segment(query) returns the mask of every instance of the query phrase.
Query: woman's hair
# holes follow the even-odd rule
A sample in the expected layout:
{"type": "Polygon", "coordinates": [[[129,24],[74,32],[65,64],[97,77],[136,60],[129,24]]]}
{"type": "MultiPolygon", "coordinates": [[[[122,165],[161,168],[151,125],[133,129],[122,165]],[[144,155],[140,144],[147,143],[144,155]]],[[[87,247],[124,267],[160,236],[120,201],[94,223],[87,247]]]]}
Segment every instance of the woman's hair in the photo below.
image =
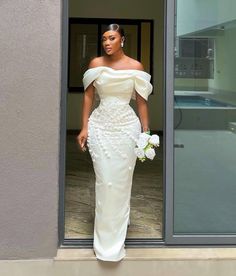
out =
{"type": "Polygon", "coordinates": [[[124,29],[117,24],[111,24],[107,26],[104,32],[109,31],[116,31],[121,35],[119,36],[123,37],[125,36],[124,31],[124,29]]]}

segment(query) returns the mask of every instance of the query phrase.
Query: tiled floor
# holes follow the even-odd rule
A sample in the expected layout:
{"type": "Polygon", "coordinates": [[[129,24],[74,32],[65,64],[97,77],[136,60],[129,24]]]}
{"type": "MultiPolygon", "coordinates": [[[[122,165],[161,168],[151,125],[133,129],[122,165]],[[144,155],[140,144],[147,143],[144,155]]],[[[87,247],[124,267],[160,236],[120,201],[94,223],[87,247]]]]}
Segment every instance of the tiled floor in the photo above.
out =
{"type": "MultiPolygon", "coordinates": [[[[76,141],[76,135],[68,135],[67,140],[66,165],[65,209],[65,238],[93,238],[94,211],[95,199],[94,189],[95,177],[91,159],[88,151],[84,153],[79,150],[76,141]]],[[[148,160],[143,163],[137,160],[136,166],[134,174],[131,198],[131,223],[128,229],[127,238],[162,238],[162,222],[163,200],[162,171],[162,145],[156,150],[157,154],[153,161],[148,160]]]]}

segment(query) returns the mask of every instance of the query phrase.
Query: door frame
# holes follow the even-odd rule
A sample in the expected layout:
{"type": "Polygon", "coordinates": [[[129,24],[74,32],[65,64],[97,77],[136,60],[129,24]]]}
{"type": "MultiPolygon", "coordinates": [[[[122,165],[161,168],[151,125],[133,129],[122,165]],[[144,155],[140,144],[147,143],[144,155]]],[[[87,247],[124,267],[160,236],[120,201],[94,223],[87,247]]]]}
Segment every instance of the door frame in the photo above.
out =
{"type": "MultiPolygon", "coordinates": [[[[65,239],[65,231],[64,227],[65,223],[65,180],[66,148],[66,140],[67,105],[68,83],[68,50],[69,28],[69,0],[62,0],[62,7],[61,28],[62,32],[61,41],[61,90],[60,113],[60,145],[59,168],[59,191],[58,210],[59,208],[58,217],[58,247],[63,248],[93,248],[93,239],[65,239]]],[[[157,238],[126,238],[125,243],[127,248],[142,248],[161,247],[165,246],[165,228],[164,224],[165,220],[165,206],[163,206],[163,236],[161,239],[157,238]]],[[[166,5],[165,0],[164,0],[164,14],[166,14],[166,5]]],[[[162,22],[164,23],[164,33],[166,33],[166,22],[162,22]]],[[[163,61],[165,62],[165,49],[164,47],[163,61]]],[[[165,205],[165,195],[163,195],[163,205],[165,205]]],[[[165,178],[163,178],[163,186],[165,186],[165,178]]],[[[165,169],[163,165],[163,176],[165,169]]],[[[163,164],[165,162],[163,159],[163,164]]],[[[164,192],[165,194],[165,187],[164,192]]]]}
{"type": "Polygon", "coordinates": [[[165,56],[164,67],[165,77],[164,88],[165,94],[163,107],[164,111],[164,150],[164,172],[165,194],[165,240],[166,244],[172,244],[173,228],[173,199],[174,169],[174,164],[173,160],[174,152],[173,144],[174,140],[174,133],[173,129],[174,123],[174,104],[173,100],[174,82],[174,40],[175,34],[174,30],[175,22],[175,0],[165,0],[165,28],[164,35],[165,37],[164,42],[165,56]]]}

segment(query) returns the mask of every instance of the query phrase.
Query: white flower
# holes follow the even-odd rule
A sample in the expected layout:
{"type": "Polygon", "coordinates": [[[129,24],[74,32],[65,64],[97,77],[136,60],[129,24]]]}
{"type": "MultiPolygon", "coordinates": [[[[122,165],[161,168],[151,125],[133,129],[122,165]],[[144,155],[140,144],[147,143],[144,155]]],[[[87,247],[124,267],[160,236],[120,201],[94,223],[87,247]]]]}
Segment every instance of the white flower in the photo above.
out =
{"type": "Polygon", "coordinates": [[[137,142],[137,146],[140,148],[145,148],[148,144],[148,140],[149,140],[151,136],[148,134],[144,132],[142,133],[140,133],[139,138],[137,142]]]}
{"type": "Polygon", "coordinates": [[[156,154],[154,148],[152,147],[157,146],[159,146],[159,136],[157,135],[150,135],[147,133],[143,132],[141,133],[140,133],[139,137],[136,143],[136,147],[135,147],[134,151],[139,160],[143,162],[147,159],[146,158],[153,160],[156,154]]]}
{"type": "Polygon", "coordinates": [[[146,157],[152,160],[154,159],[152,158],[154,158],[156,154],[155,155],[155,150],[152,148],[148,148],[145,152],[146,157]]]}
{"type": "Polygon", "coordinates": [[[155,146],[159,146],[159,142],[160,144],[159,140],[159,136],[155,134],[154,135],[153,134],[149,140],[149,143],[155,146]]]}
{"type": "Polygon", "coordinates": [[[139,138],[142,139],[146,140],[147,142],[150,138],[152,136],[144,132],[142,132],[141,134],[140,132],[139,138]]]}
{"type": "Polygon", "coordinates": [[[144,158],[145,156],[144,150],[141,148],[135,148],[134,151],[138,158],[144,158]]]}
{"type": "Polygon", "coordinates": [[[147,146],[148,142],[148,140],[141,138],[139,138],[138,142],[137,140],[137,145],[138,147],[143,149],[147,146]]]}

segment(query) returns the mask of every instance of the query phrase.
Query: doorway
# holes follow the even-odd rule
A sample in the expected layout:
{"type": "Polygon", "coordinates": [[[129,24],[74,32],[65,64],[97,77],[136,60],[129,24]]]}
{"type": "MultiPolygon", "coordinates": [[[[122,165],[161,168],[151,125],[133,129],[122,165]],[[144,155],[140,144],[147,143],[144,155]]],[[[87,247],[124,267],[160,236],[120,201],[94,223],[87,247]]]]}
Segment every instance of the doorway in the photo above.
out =
{"type": "MultiPolygon", "coordinates": [[[[158,149],[156,158],[152,161],[149,160],[143,163],[137,161],[133,179],[131,199],[131,223],[128,229],[126,243],[129,246],[145,246],[163,243],[163,214],[164,210],[163,205],[164,190],[163,185],[163,135],[162,102],[163,96],[161,92],[163,91],[163,63],[164,49],[163,35],[164,5],[163,1],[159,1],[159,14],[155,17],[152,11],[148,9],[150,14],[142,21],[154,20],[154,25],[152,29],[153,37],[151,40],[149,57],[151,57],[150,67],[153,71],[152,75],[154,91],[150,98],[149,105],[151,129],[152,133],[158,133],[161,139],[161,145],[158,149]]],[[[64,62],[67,68],[67,78],[66,89],[67,91],[65,99],[66,106],[65,117],[66,126],[64,135],[66,147],[64,153],[65,160],[64,181],[65,184],[63,190],[60,194],[63,199],[63,206],[60,206],[62,214],[59,221],[64,221],[63,228],[60,232],[61,240],[64,245],[86,246],[91,247],[93,235],[94,207],[95,198],[94,189],[95,177],[92,165],[92,161],[88,152],[84,153],[80,152],[75,139],[79,132],[80,128],[80,119],[82,94],[74,88],[69,92],[69,79],[70,65],[69,60],[71,52],[71,32],[67,32],[67,52],[64,62]]],[[[67,31],[69,30],[69,20],[82,19],[80,12],[89,7],[81,6],[86,4],[72,1],[68,1],[67,12],[67,31]]],[[[132,30],[126,28],[128,33],[128,38],[132,39],[132,30]]],[[[137,48],[140,48],[140,37],[137,41],[137,48]]],[[[130,22],[137,22],[137,19],[130,19],[130,22]]],[[[131,103],[132,107],[136,110],[135,103],[131,103]]],[[[91,40],[95,33],[90,33],[91,40]]],[[[140,20],[143,13],[144,12],[140,11],[140,20]]],[[[137,59],[141,59],[141,55],[137,55],[137,59]]],[[[83,21],[86,14],[84,11],[83,16],[83,21]]],[[[140,1],[140,9],[143,8],[140,1]]],[[[92,23],[95,17],[89,21],[92,23]]],[[[91,17],[94,15],[87,13],[91,17]]],[[[145,51],[141,54],[145,56],[145,51]]],[[[114,18],[111,23],[115,21],[114,18]]]]}
{"type": "MultiPolygon", "coordinates": [[[[235,163],[234,144],[236,112],[235,85],[233,72],[235,55],[232,49],[235,44],[235,14],[229,12],[235,10],[230,7],[231,1],[219,3],[213,8],[206,0],[203,5],[196,5],[196,1],[174,0],[161,1],[162,7],[150,11],[150,19],[154,19],[154,39],[153,44],[155,49],[153,57],[154,80],[154,96],[150,102],[151,122],[157,122],[152,129],[162,131],[162,154],[159,155],[161,163],[162,191],[162,221],[162,236],[148,237],[127,237],[126,245],[132,247],[150,247],[164,245],[231,245],[235,244],[235,222],[233,218],[235,206],[235,171],[233,165],[235,163]],[[207,10],[211,14],[212,22],[203,17],[208,15],[207,10]],[[207,56],[199,57],[205,50],[207,44],[207,56]],[[160,118],[155,118],[155,110],[159,111],[160,118]],[[193,55],[190,59],[182,56],[188,54],[193,55]],[[213,162],[218,169],[213,173],[214,169],[213,162]],[[224,143],[225,139],[229,142],[224,143]]],[[[59,243],[65,246],[92,247],[92,238],[82,238],[78,235],[74,238],[65,238],[65,221],[66,145],[68,150],[74,158],[68,168],[77,170],[83,168],[89,171],[89,162],[78,165],[80,161],[76,149],[72,149],[73,140],[69,136],[78,134],[78,127],[73,134],[73,128],[67,131],[72,113],[68,113],[69,102],[67,77],[68,61],[68,28],[69,8],[68,1],[64,1],[64,18],[62,46],[63,50],[62,91],[62,111],[60,181],[59,243]]],[[[85,15],[95,18],[98,10],[102,15],[101,4],[95,9],[80,7],[77,1],[71,1],[72,18],[79,10],[85,15]]],[[[157,2],[153,0],[153,4],[142,6],[143,10],[139,13],[137,8],[136,16],[142,18],[148,6],[155,7],[157,2]]],[[[144,164],[137,164],[137,179],[142,179],[143,175],[138,173],[139,165],[146,171],[144,164]]],[[[130,9],[124,10],[123,17],[128,18],[130,9]]],[[[92,184],[94,175],[90,172],[89,176],[92,184]]],[[[76,102],[76,98],[71,97],[71,102],[76,102]]],[[[92,0],[87,5],[93,6],[92,0]]],[[[159,165],[151,164],[156,169],[159,165]]],[[[119,7],[113,11],[121,11],[119,7]]],[[[142,201],[143,195],[138,194],[142,201]]],[[[116,13],[113,18],[118,18],[116,13]]]]}

